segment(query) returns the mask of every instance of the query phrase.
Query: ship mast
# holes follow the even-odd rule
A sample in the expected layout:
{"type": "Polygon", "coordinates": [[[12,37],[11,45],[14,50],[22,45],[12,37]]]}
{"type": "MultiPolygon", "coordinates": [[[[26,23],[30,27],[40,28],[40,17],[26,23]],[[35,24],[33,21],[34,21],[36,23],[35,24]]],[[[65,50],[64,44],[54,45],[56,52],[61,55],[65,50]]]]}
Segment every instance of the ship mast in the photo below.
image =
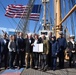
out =
{"type": "MultiPolygon", "coordinates": [[[[55,26],[54,24],[55,28],[54,26],[56,38],[60,37],[59,36],[59,31],[63,30],[62,29],[62,25],[60,24],[61,20],[61,15],[60,4],[60,0],[54,0],[54,12],[55,20],[54,18],[55,22],[54,20],[55,24],[54,22],[55,26]]],[[[49,27],[46,23],[46,4],[50,1],[48,0],[42,0],[43,6],[44,6],[43,17],[43,25],[42,23],[44,30],[49,30],[50,26],[49,24],[49,27]]]]}
{"type": "Polygon", "coordinates": [[[54,0],[54,9],[55,13],[54,11],[55,20],[56,21],[54,21],[56,25],[55,26],[56,38],[60,37],[59,36],[59,31],[63,30],[62,29],[62,25],[60,24],[61,20],[61,11],[60,4],[60,0],[54,0]]]}
{"type": "Polygon", "coordinates": [[[42,0],[43,6],[44,6],[43,17],[43,25],[42,23],[43,27],[44,30],[49,30],[50,29],[50,25],[47,25],[46,22],[46,4],[50,1],[48,0],[42,0]]]}
{"type": "MultiPolygon", "coordinates": [[[[56,30],[55,28],[56,34],[56,38],[60,37],[59,36],[58,32],[59,34],[59,31],[63,30],[62,29],[62,23],[73,13],[76,9],[76,4],[73,6],[71,10],[67,13],[65,17],[61,20],[61,14],[60,5],[60,1],[62,0],[54,0],[56,3],[56,7],[53,8],[55,8],[54,11],[56,8],[56,30]]],[[[55,5],[54,4],[54,6],[55,6],[55,5]]]]}

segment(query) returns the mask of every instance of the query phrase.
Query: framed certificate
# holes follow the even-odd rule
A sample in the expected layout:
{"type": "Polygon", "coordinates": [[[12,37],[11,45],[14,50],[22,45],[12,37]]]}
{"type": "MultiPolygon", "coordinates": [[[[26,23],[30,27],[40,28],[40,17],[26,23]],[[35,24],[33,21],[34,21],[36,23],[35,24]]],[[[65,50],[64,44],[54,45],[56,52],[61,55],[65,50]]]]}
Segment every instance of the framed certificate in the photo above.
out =
{"type": "Polygon", "coordinates": [[[41,44],[35,44],[33,47],[33,52],[43,52],[43,43],[39,43],[41,44]]]}

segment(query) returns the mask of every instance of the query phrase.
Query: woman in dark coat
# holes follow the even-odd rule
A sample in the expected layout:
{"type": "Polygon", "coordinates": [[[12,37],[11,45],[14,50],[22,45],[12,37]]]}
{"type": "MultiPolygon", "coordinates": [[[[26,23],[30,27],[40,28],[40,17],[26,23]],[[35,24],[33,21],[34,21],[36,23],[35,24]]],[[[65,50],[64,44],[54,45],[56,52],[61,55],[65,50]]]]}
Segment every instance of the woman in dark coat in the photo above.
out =
{"type": "Polygon", "coordinates": [[[59,47],[57,41],[56,42],[56,37],[54,35],[52,38],[52,43],[51,41],[52,49],[51,47],[52,53],[52,69],[55,70],[56,68],[57,56],[58,51],[59,47]]]}

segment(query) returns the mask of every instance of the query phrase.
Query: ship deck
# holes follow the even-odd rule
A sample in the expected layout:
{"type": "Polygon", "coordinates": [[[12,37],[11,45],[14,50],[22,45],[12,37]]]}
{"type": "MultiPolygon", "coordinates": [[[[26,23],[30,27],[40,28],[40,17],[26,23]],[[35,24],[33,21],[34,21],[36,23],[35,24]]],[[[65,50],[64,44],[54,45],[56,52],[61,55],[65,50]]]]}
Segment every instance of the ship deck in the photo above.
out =
{"type": "MultiPolygon", "coordinates": [[[[54,71],[52,70],[48,70],[44,72],[42,71],[29,68],[28,69],[24,68],[22,72],[20,73],[22,74],[15,74],[18,75],[76,75],[76,66],[72,67],[74,68],[69,68],[69,66],[68,61],[65,61],[65,65],[64,69],[60,69],[57,67],[58,68],[54,71]]],[[[12,75],[10,74],[3,74],[1,73],[5,71],[6,70],[2,70],[1,72],[0,70],[0,75],[12,75]]],[[[15,75],[14,73],[13,75],[15,75]]]]}

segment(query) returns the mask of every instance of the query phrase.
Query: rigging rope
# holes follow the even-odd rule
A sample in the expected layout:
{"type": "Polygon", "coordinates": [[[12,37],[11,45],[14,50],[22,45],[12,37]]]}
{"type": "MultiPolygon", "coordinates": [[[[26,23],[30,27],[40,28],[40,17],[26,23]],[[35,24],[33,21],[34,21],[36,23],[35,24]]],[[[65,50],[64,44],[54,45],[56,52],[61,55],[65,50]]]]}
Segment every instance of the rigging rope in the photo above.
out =
{"type": "Polygon", "coordinates": [[[41,25],[40,25],[37,31],[38,33],[39,31],[42,27],[41,25]]]}
{"type": "MultiPolygon", "coordinates": [[[[71,14],[70,16],[71,22],[72,34],[76,35],[75,34],[74,27],[73,15],[71,14]]],[[[69,11],[71,8],[71,1],[70,0],[68,1],[69,5],[69,11]]]]}
{"type": "MultiPolygon", "coordinates": [[[[64,17],[66,14],[66,5],[65,0],[63,0],[63,4],[64,12],[64,17]]],[[[65,19],[65,26],[67,26],[67,21],[65,19]]]]}
{"type": "MultiPolygon", "coordinates": [[[[35,24],[34,33],[36,32],[37,27],[40,20],[39,18],[39,21],[36,22],[36,24],[35,24]]],[[[40,15],[41,15],[42,6],[40,11],[40,15]]],[[[38,11],[38,12],[41,5],[39,6],[38,11]]],[[[40,17],[39,17],[40,18],[40,17]]]]}
{"type": "Polygon", "coordinates": [[[26,18],[24,18],[25,21],[23,25],[23,29],[22,32],[25,33],[27,27],[30,14],[32,10],[33,5],[35,0],[29,0],[28,3],[29,6],[26,18]]]}
{"type": "MultiPolygon", "coordinates": [[[[71,0],[72,4],[73,7],[76,3],[76,1],[75,0],[71,0]]],[[[76,19],[76,12],[75,10],[73,17],[74,15],[74,19],[76,19]]],[[[75,23],[74,26],[75,28],[76,26],[76,22],[73,23],[75,23]]],[[[75,35],[76,33],[76,32],[74,33],[75,35]]]]}
{"type": "MultiPolygon", "coordinates": [[[[67,32],[68,34],[67,25],[67,21],[65,19],[64,25],[65,23],[64,30],[64,36],[67,38],[69,35],[69,33],[67,37],[67,32]]],[[[64,13],[64,17],[66,14],[66,5],[65,0],[63,0],[63,5],[64,13]]]]}
{"type": "Polygon", "coordinates": [[[16,4],[16,0],[14,0],[15,5],[16,4]]]}
{"type": "MultiPolygon", "coordinates": [[[[0,2],[4,10],[6,10],[6,9],[2,3],[0,0],[0,2]]],[[[18,29],[22,30],[21,26],[22,26],[22,24],[18,24],[20,25],[18,28],[18,29]]],[[[12,21],[17,25],[17,23],[12,17],[12,21]]],[[[11,24],[9,25],[12,25],[13,29],[14,27],[10,21],[8,20],[11,24]]],[[[16,4],[16,1],[15,2],[16,4]]]]}
{"type": "MultiPolygon", "coordinates": [[[[1,8],[3,10],[3,13],[5,13],[4,10],[6,10],[6,8],[4,7],[4,5],[2,4],[1,0],[0,3],[3,8],[3,9],[1,8]],[[4,10],[3,9],[4,9],[4,10]]],[[[14,28],[13,24],[10,22],[10,20],[7,18],[8,22],[10,23],[10,25],[12,25],[13,28],[14,28]]],[[[12,19],[14,21],[14,23],[16,23],[15,20],[12,19]]]]}
{"type": "MultiPolygon", "coordinates": [[[[22,20],[23,22],[24,20],[23,25],[19,25],[19,23],[16,29],[17,31],[18,26],[22,26],[22,31],[24,34],[27,28],[29,17],[30,14],[33,6],[33,4],[35,0],[29,0],[28,3],[29,6],[26,18],[21,18],[19,22],[20,23],[21,22],[22,24],[22,20]]],[[[23,16],[25,16],[24,14],[23,16]]]]}
{"type": "Polygon", "coordinates": [[[50,1],[49,1],[47,9],[48,11],[48,15],[50,20],[50,24],[54,24],[54,22],[51,16],[51,13],[49,12],[51,12],[49,8],[52,7],[50,5],[50,1]]]}

